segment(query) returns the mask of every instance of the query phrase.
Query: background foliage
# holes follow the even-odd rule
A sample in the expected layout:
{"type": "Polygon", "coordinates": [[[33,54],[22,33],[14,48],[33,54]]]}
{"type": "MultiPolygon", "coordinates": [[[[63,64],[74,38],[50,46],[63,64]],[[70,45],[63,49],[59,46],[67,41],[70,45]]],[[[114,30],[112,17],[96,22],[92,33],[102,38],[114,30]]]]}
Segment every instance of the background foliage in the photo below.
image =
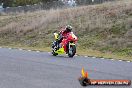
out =
{"type": "Polygon", "coordinates": [[[41,3],[45,3],[50,2],[57,1],[59,0],[0,0],[0,3],[4,3],[3,7],[4,5],[4,8],[9,7],[23,6],[27,5],[31,5],[41,3]]]}

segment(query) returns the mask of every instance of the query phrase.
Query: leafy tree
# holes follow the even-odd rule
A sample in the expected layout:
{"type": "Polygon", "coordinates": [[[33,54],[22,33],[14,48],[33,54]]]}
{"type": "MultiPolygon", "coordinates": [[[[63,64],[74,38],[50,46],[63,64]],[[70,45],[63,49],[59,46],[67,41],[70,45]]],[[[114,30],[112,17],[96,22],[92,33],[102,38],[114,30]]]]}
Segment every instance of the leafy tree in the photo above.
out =
{"type": "Polygon", "coordinates": [[[36,4],[41,2],[45,3],[50,2],[57,1],[59,0],[0,0],[0,3],[2,3],[3,1],[5,9],[7,7],[13,7],[20,6],[31,5],[36,4]]]}
{"type": "Polygon", "coordinates": [[[4,8],[9,7],[23,6],[27,5],[31,5],[36,4],[41,2],[45,3],[50,2],[57,1],[59,0],[0,0],[0,4],[1,3],[3,2],[4,4],[4,8]]]}
{"type": "Polygon", "coordinates": [[[2,0],[4,1],[1,0],[1,2],[5,3],[4,4],[4,7],[13,7],[18,6],[31,5],[36,4],[42,1],[40,0],[2,0]]]}

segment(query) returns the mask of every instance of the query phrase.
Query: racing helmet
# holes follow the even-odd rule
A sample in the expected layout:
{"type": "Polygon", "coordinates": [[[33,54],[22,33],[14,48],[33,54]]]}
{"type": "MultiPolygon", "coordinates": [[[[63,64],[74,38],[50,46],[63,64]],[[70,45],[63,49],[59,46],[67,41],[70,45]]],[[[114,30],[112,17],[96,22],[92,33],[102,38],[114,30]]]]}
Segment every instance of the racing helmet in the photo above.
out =
{"type": "Polygon", "coordinates": [[[66,27],[66,31],[69,32],[73,31],[72,30],[72,26],[68,25],[66,27]]]}

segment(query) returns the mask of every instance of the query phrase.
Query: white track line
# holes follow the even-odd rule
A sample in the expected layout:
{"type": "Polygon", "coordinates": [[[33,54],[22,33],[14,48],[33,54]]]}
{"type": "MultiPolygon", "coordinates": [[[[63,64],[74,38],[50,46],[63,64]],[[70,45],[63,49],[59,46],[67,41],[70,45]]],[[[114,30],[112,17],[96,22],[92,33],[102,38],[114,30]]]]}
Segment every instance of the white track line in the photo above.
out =
{"type": "Polygon", "coordinates": [[[35,52],[39,52],[41,51],[37,51],[35,52]]]}
{"type": "MultiPolygon", "coordinates": [[[[124,60],[117,60],[121,62],[122,61],[124,60]]],[[[89,56],[83,56],[87,58],[89,56]]],[[[20,48],[20,49],[17,50],[24,50],[20,48]]],[[[47,52],[50,54],[52,52],[47,52]]],[[[26,50],[29,51],[33,51],[31,50],[26,50]]],[[[99,58],[102,59],[106,59],[104,58],[99,58]]],[[[112,60],[116,60],[114,59],[109,59],[112,60]]],[[[130,61],[125,61],[128,62],[132,62],[130,61]]],[[[7,49],[11,49],[13,48],[9,48],[7,49]]],[[[35,52],[39,52],[41,51],[37,51],[35,52]]],[[[97,57],[93,57],[91,58],[95,58],[97,57]]],[[[74,55],[77,56],[79,55],[74,55]]],[[[1,46],[0,48],[2,48],[1,46]]]]}
{"type": "Polygon", "coordinates": [[[130,61],[125,61],[128,62],[132,62],[130,61]]]}
{"type": "Polygon", "coordinates": [[[115,59],[111,59],[109,60],[113,60],[115,59]]]}
{"type": "Polygon", "coordinates": [[[27,50],[30,51],[32,50],[27,50]]]}
{"type": "Polygon", "coordinates": [[[91,58],[95,58],[97,57],[93,57],[91,58]]]}
{"type": "Polygon", "coordinates": [[[123,60],[118,60],[121,61],[123,60]]]}
{"type": "Polygon", "coordinates": [[[19,50],[24,50],[20,48],[19,50]]]}
{"type": "Polygon", "coordinates": [[[99,59],[103,59],[105,58],[101,58],[99,59]]]}

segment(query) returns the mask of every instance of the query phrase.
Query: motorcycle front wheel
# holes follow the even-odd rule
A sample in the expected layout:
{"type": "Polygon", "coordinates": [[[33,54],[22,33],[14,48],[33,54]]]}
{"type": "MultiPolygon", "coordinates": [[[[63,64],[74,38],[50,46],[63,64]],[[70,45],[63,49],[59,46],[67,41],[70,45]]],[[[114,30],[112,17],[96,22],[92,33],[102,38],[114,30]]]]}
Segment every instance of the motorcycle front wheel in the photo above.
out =
{"type": "Polygon", "coordinates": [[[68,54],[69,57],[73,57],[75,55],[76,51],[76,46],[74,45],[70,47],[68,54]]]}

